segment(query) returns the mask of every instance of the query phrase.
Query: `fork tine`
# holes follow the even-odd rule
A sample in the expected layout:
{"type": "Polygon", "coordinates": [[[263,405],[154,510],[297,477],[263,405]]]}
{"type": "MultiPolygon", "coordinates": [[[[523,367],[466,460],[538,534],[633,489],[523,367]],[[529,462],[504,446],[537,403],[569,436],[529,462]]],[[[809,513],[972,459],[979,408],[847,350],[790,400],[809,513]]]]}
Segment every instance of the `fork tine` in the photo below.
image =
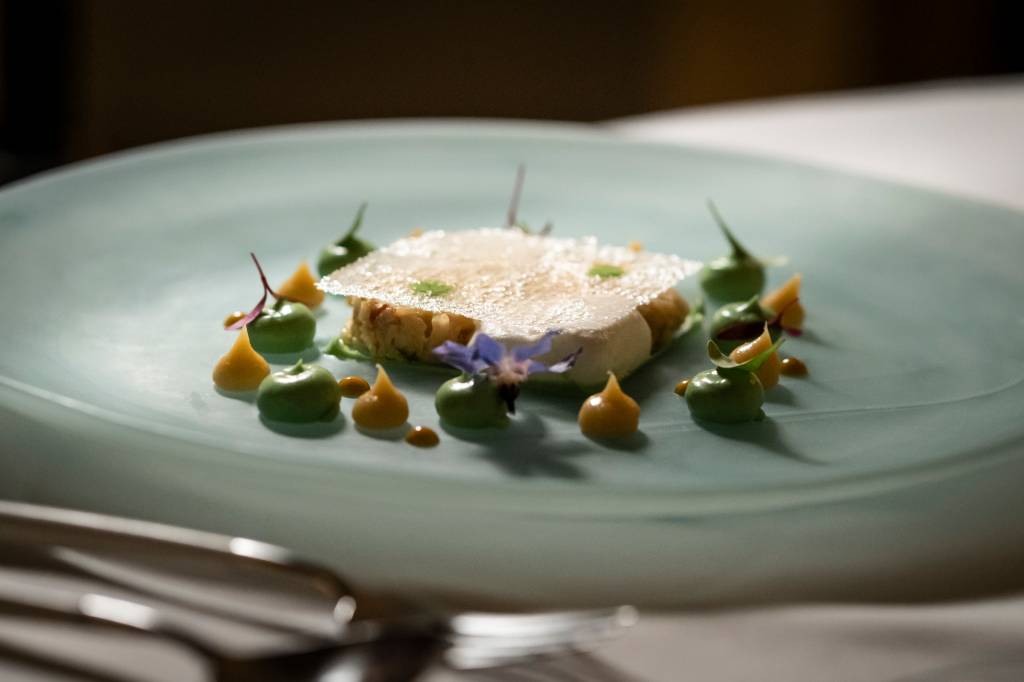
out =
{"type": "Polygon", "coordinates": [[[341,597],[352,594],[351,588],[335,573],[327,568],[304,560],[285,548],[245,538],[227,536],[173,526],[73,510],[4,501],[0,501],[0,536],[20,544],[120,550],[146,548],[154,550],[170,549],[218,558],[230,564],[253,564],[303,577],[328,596],[341,597]]]}
{"type": "Polygon", "coordinates": [[[591,629],[602,626],[619,629],[633,625],[637,621],[638,615],[636,609],[630,606],[619,606],[614,608],[573,611],[565,611],[531,614],[503,614],[471,613],[457,614],[449,620],[450,633],[460,636],[496,636],[505,637],[518,634],[531,635],[541,635],[545,633],[560,633],[580,628],[591,629]]]}
{"type": "Polygon", "coordinates": [[[526,658],[557,655],[587,650],[617,635],[636,621],[636,611],[629,606],[606,610],[530,615],[493,615],[473,614],[472,618],[453,623],[452,632],[447,636],[451,646],[444,657],[451,667],[458,669],[471,669],[501,665],[526,658]],[[503,629],[502,623],[507,623],[508,627],[503,629]]]}
{"type": "MultiPolygon", "coordinates": [[[[356,607],[352,590],[342,578],[329,568],[304,560],[285,548],[245,538],[227,536],[160,524],[58,508],[0,501],[0,545],[18,548],[37,548],[36,561],[42,553],[50,563],[60,564],[64,572],[71,572],[140,594],[151,596],[196,610],[329,641],[340,636],[353,617],[356,607]],[[200,559],[209,565],[256,568],[300,581],[318,594],[333,600],[330,632],[324,627],[314,627],[283,618],[282,613],[260,614],[206,599],[191,598],[187,592],[159,591],[125,579],[126,573],[101,557],[104,551],[115,551],[121,556],[150,555],[200,559]],[[101,552],[97,556],[74,551],[101,552]]],[[[16,556],[19,552],[5,551],[4,556],[16,556]]]]}
{"type": "Polygon", "coordinates": [[[64,675],[69,675],[86,682],[132,682],[124,677],[104,674],[72,663],[63,662],[0,642],[0,659],[23,664],[34,668],[64,675]]]}

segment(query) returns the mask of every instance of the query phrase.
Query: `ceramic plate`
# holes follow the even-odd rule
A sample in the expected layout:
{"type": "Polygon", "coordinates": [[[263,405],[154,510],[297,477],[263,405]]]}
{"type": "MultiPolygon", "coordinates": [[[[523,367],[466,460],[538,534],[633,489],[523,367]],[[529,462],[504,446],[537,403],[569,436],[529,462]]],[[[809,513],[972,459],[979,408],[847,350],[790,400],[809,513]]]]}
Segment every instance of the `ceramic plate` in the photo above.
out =
{"type": "MultiPolygon", "coordinates": [[[[554,518],[633,519],[749,513],[864,497],[955,476],[1021,455],[1024,362],[1021,257],[1024,250],[1024,220],[1016,213],[928,192],[771,160],[675,147],[628,143],[586,127],[445,122],[314,126],[228,135],[163,145],[79,165],[7,188],[0,195],[1,328],[0,397],[7,434],[4,495],[80,504],[222,528],[256,509],[291,514],[330,528],[341,500],[388,500],[392,505],[554,518]],[[517,163],[529,167],[520,215],[531,224],[552,221],[559,236],[593,235],[615,245],[639,239],[647,248],[701,261],[726,251],[703,202],[712,196],[741,239],[757,254],[788,257],[788,265],[772,268],[770,285],[802,272],[808,332],[784,346],[811,368],[807,379],[787,379],[767,396],[766,422],[720,428],[697,425],[672,389],[677,381],[707,367],[701,334],[692,334],[623,383],[642,406],[641,435],[615,447],[583,438],[574,422],[581,398],[527,392],[508,431],[452,435],[440,428],[431,398],[444,373],[394,365],[391,376],[410,399],[412,421],[441,432],[442,445],[429,451],[356,432],[347,399],[335,428],[297,436],[266,428],[251,403],[218,395],[210,381],[211,367],[234,339],[219,326],[226,313],[253,305],[260,292],[248,251],[258,253],[272,281],[282,281],[303,258],[313,262],[320,247],[343,232],[360,201],[369,201],[363,236],[383,245],[417,227],[454,229],[501,224],[517,163]],[[219,512],[181,511],[183,505],[212,505],[217,497],[219,512]]],[[[324,345],[345,323],[346,304],[330,300],[318,322],[318,343],[324,345]]],[[[319,358],[334,374],[373,376],[371,365],[319,358]]],[[[691,299],[698,288],[688,279],[679,288],[691,299]]]]}

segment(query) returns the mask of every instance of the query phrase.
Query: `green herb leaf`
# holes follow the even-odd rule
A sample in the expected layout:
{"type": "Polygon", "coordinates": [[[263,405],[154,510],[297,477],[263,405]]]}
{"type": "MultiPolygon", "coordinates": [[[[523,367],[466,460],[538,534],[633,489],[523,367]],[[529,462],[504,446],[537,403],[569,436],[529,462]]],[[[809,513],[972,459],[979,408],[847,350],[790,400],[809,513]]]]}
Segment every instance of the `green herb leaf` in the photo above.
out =
{"type": "Polygon", "coordinates": [[[364,214],[368,204],[369,203],[364,201],[360,206],[350,227],[343,237],[336,242],[337,245],[342,246],[347,241],[353,238],[361,226],[364,214]]]}
{"type": "Polygon", "coordinates": [[[432,297],[444,296],[454,290],[454,286],[446,283],[435,280],[421,280],[409,286],[414,292],[432,297]]]}
{"type": "Polygon", "coordinates": [[[626,271],[621,267],[609,264],[596,264],[591,267],[587,274],[590,276],[596,276],[605,279],[613,277],[621,277],[626,271]]]}
{"type": "Polygon", "coordinates": [[[725,222],[713,201],[709,198],[706,203],[713,218],[730,244],[733,250],[733,256],[737,259],[752,259],[751,255],[737,240],[725,222]]]}

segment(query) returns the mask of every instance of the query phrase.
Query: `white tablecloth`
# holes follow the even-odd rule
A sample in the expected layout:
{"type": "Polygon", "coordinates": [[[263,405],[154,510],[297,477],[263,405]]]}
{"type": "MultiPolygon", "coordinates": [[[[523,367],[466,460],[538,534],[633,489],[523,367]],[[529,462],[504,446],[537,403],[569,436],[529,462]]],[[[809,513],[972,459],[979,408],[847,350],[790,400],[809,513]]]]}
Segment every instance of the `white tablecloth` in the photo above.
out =
{"type": "Polygon", "coordinates": [[[1024,76],[977,81],[941,83],[909,87],[761,101],[654,114],[610,122],[609,127],[620,134],[635,139],[705,146],[786,158],[927,187],[1024,209],[1024,76]]]}

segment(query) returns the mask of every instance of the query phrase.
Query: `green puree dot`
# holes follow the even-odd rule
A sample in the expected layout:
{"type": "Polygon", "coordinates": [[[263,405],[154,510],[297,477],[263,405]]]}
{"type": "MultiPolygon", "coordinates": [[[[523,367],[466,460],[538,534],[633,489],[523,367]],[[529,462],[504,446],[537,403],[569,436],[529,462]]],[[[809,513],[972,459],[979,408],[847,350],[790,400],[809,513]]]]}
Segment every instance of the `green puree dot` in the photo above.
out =
{"type": "Polygon", "coordinates": [[[596,276],[603,279],[622,276],[625,272],[624,269],[618,266],[609,264],[596,264],[591,267],[587,274],[590,276],[596,276]]]}
{"type": "Polygon", "coordinates": [[[436,280],[421,280],[410,285],[412,291],[432,297],[444,296],[453,290],[455,286],[436,280]]]}
{"type": "Polygon", "coordinates": [[[331,421],[338,416],[342,390],[331,373],[318,365],[306,365],[300,360],[294,366],[267,376],[258,387],[257,407],[264,418],[274,421],[296,423],[305,423],[321,421],[331,421]]]}

